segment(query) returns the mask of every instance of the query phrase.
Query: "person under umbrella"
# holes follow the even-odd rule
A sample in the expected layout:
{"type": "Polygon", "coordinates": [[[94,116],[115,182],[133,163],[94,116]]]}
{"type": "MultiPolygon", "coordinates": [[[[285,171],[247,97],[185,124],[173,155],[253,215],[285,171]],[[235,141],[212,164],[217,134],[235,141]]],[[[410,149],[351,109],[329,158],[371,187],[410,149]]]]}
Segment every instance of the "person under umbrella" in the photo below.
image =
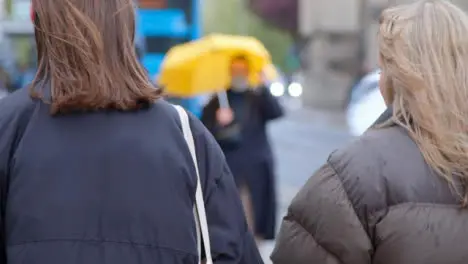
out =
{"type": "Polygon", "coordinates": [[[277,100],[273,97],[265,86],[255,87],[250,86],[248,78],[250,70],[249,60],[243,56],[234,56],[231,61],[229,72],[232,80],[230,87],[227,92],[221,92],[214,96],[204,108],[201,119],[208,129],[212,132],[224,152],[237,184],[243,198],[244,206],[249,223],[258,240],[273,239],[275,234],[276,202],[274,167],[274,159],[267,133],[267,126],[268,122],[283,116],[283,109],[277,100]]]}

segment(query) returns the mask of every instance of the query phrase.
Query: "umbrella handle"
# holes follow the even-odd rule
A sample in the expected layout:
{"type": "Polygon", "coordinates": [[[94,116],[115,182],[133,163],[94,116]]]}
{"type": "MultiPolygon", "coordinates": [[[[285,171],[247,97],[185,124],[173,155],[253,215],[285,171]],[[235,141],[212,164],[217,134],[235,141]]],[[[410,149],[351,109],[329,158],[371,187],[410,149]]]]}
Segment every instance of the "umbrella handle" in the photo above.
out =
{"type": "Polygon", "coordinates": [[[222,92],[218,92],[217,95],[219,103],[220,108],[230,108],[230,106],[226,91],[220,91],[222,92]]]}

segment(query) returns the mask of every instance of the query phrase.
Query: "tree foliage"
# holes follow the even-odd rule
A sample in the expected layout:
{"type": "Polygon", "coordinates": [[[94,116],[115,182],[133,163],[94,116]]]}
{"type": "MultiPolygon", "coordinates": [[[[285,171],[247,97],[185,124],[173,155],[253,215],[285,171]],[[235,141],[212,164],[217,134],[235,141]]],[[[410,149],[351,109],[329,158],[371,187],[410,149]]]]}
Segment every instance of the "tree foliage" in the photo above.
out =
{"type": "Polygon", "coordinates": [[[249,5],[242,5],[242,1],[236,0],[204,0],[204,31],[206,34],[213,33],[220,33],[242,35],[249,35],[255,37],[261,41],[271,53],[274,63],[284,69],[286,66],[287,57],[289,54],[289,50],[293,43],[290,34],[267,23],[250,10],[249,5]]]}
{"type": "Polygon", "coordinates": [[[279,28],[287,31],[293,34],[296,34],[298,30],[298,0],[249,0],[249,8],[256,14],[268,23],[279,28]]]}

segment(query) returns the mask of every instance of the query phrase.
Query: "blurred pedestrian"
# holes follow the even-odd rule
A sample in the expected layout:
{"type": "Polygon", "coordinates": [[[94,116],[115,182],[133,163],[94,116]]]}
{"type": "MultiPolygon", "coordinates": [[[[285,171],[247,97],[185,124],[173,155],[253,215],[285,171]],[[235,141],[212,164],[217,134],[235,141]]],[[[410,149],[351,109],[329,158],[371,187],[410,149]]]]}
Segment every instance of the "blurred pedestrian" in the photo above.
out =
{"type": "Polygon", "coordinates": [[[214,263],[262,263],[253,236],[249,233],[236,187],[223,155],[215,140],[196,118],[182,119],[184,112],[161,100],[161,92],[152,85],[145,71],[137,60],[133,41],[135,25],[132,0],[84,0],[64,1],[59,4],[54,0],[33,1],[35,16],[35,34],[38,50],[38,71],[30,89],[21,89],[0,102],[0,224],[0,263],[27,263],[31,264],[72,263],[101,264],[199,263],[198,236],[197,227],[206,227],[201,208],[205,207],[211,244],[202,243],[208,257],[209,245],[214,263]],[[193,132],[194,148],[189,135],[189,126],[193,132]],[[194,216],[195,200],[198,213],[194,216]]]}
{"type": "Polygon", "coordinates": [[[238,56],[232,59],[230,71],[232,79],[231,87],[227,92],[225,100],[230,106],[224,105],[219,96],[214,96],[204,109],[202,115],[202,121],[213,134],[218,141],[226,156],[227,161],[232,171],[241,194],[249,223],[258,240],[273,239],[275,234],[276,200],[274,169],[274,160],[267,134],[267,123],[282,116],[283,112],[279,103],[269,92],[265,86],[257,87],[250,87],[248,79],[250,68],[249,61],[244,57],[238,56]]]}
{"type": "Polygon", "coordinates": [[[370,264],[465,264],[468,259],[468,129],[468,15],[448,1],[438,0],[424,0],[388,9],[381,16],[378,38],[382,73],[380,87],[386,102],[390,108],[382,117],[383,122],[362,136],[349,146],[335,152],[329,157],[328,161],[308,182],[293,201],[284,220],[272,259],[275,264],[314,263],[370,264]]]}

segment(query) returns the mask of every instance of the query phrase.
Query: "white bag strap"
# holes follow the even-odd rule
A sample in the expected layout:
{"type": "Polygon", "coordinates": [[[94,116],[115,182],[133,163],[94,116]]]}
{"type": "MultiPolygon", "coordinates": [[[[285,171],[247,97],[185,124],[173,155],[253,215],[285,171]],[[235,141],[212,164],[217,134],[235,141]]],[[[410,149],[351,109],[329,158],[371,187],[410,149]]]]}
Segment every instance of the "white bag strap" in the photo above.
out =
{"type": "MultiPolygon", "coordinates": [[[[197,183],[195,197],[194,215],[195,217],[197,233],[197,241],[198,253],[201,259],[201,238],[203,242],[206,260],[206,264],[213,264],[212,258],[210,241],[207,220],[204,201],[199,172],[197,159],[195,145],[187,113],[181,106],[175,105],[174,106],[179,115],[180,119],[185,140],[190,151],[196,172],[197,178],[197,183]]],[[[201,263],[201,260],[198,262],[201,263]]]]}

